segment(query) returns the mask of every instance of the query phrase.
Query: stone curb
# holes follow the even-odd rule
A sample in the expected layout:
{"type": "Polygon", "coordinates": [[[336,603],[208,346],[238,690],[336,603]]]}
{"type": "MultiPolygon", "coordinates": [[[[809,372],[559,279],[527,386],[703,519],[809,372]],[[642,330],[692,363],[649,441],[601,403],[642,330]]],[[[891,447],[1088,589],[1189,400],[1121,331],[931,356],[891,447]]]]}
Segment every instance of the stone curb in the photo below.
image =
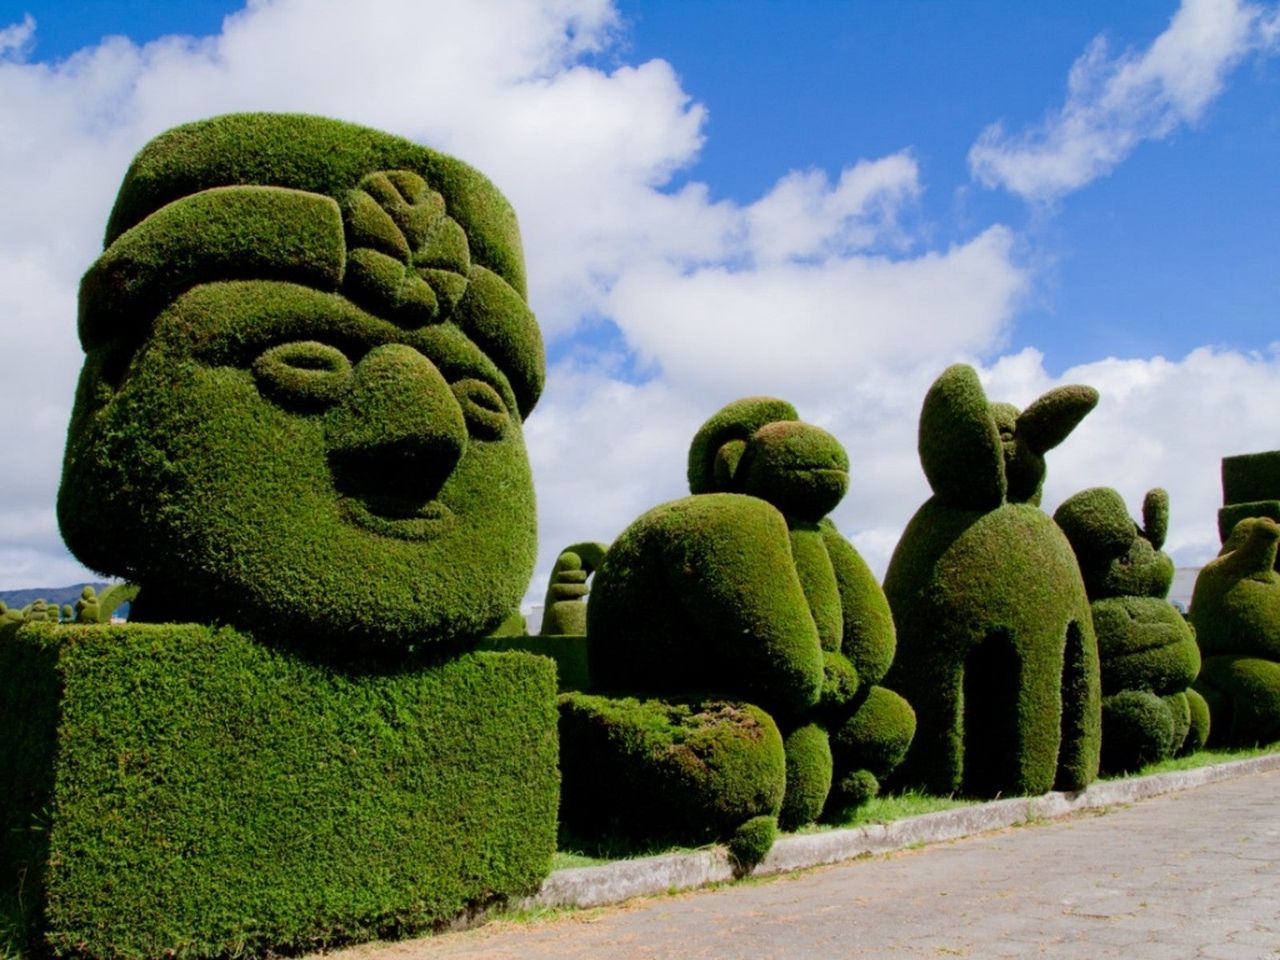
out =
{"type": "MultiPolygon", "coordinates": [[[[840,862],[862,856],[888,853],[919,845],[947,841],[1030,822],[1061,817],[1079,811],[1129,803],[1240,776],[1280,769],[1280,753],[1221,764],[1130,779],[1098,782],[1077,793],[1051,792],[1037,797],[1000,800],[863,827],[783,836],[749,875],[764,876],[840,862]]],[[[735,879],[737,875],[724,848],[719,847],[685,854],[670,854],[552,872],[535,895],[511,905],[518,907],[595,907],[643,896],[686,890],[735,879]]]]}

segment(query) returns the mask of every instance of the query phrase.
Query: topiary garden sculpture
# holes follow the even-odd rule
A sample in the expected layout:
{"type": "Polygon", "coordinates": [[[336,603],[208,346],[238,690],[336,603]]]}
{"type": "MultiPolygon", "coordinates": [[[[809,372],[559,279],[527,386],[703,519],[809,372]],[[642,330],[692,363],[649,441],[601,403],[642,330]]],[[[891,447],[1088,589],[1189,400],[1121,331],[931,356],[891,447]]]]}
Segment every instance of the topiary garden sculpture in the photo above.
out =
{"type": "Polygon", "coordinates": [[[909,699],[919,719],[916,736],[895,780],[944,795],[956,792],[977,796],[1041,793],[1051,788],[1079,790],[1095,778],[1099,761],[1099,664],[1088,599],[1071,545],[1051,518],[1038,507],[1045,472],[1044,453],[1061,443],[1097,402],[1097,392],[1086,386],[1066,386],[1050,391],[1020,412],[1010,404],[989,402],[973,368],[959,363],[943,371],[927,393],[921,413],[918,444],[923,468],[934,494],[910,520],[891,559],[884,586],[897,628],[898,652],[885,684],[909,699]]]}
{"type": "MultiPolygon", "coordinates": [[[[536,889],[554,852],[557,793],[554,665],[530,654],[470,652],[517,609],[535,561],[535,499],[521,428],[543,385],[543,344],[527,303],[519,235],[511,208],[488,180],[463,163],[403,139],[345,123],[301,115],[240,114],[179,127],[151,141],[129,167],[107,227],[105,250],[81,281],[79,333],[86,354],[67,439],[58,515],[66,542],[87,566],[140,584],[129,625],[23,626],[0,649],[0,726],[12,731],[0,748],[0,874],[11,891],[25,890],[41,949],[100,957],[210,956],[319,945],[433,924],[481,901],[536,889]]],[[[85,596],[82,620],[110,612],[85,596]]]]}
{"type": "MultiPolygon", "coordinates": [[[[731,699],[734,710],[762,709],[758,736],[736,739],[738,778],[756,783],[757,807],[735,811],[747,832],[756,837],[764,829],[754,817],[780,817],[789,828],[815,819],[826,807],[864,801],[903,755],[914,730],[914,715],[902,697],[875,686],[894,656],[894,628],[882,592],[863,560],[826,517],[847,490],[848,457],[830,433],[800,421],[792,405],[770,398],[747,398],[719,410],[695,435],[688,460],[691,495],[642,514],[611,546],[598,567],[587,612],[591,677],[598,690],[662,698],[624,724],[597,703],[591,724],[622,741],[638,738],[673,700],[705,714],[709,695],[731,699]],[[765,761],[773,755],[777,724],[785,769],[765,761]]],[[[591,760],[577,768],[570,758],[579,754],[565,737],[564,791],[568,808],[628,804],[630,798],[597,791],[591,760]]],[[[728,825],[703,805],[685,805],[686,830],[692,835],[725,834],[728,825]]],[[[574,739],[586,739],[583,698],[570,698],[561,715],[573,717],[574,739]]]]}
{"type": "Polygon", "coordinates": [[[1280,525],[1268,517],[1247,517],[1237,522],[1218,557],[1202,568],[1196,580],[1189,613],[1204,662],[1195,686],[1208,703],[1211,721],[1209,745],[1249,746],[1280,741],[1280,575],[1275,571],[1280,525]]]}
{"type": "Polygon", "coordinates": [[[1071,496],[1053,514],[1075,551],[1091,603],[1101,665],[1102,717],[1101,769],[1105,772],[1123,772],[1204,747],[1209,730],[1208,706],[1190,685],[1200,670],[1200,655],[1192,629],[1166,598],[1175,572],[1172,560],[1161,551],[1168,525],[1168,494],[1162,489],[1149,490],[1143,502],[1143,527],[1134,524],[1119,493],[1109,488],[1091,488],[1071,496]]]}

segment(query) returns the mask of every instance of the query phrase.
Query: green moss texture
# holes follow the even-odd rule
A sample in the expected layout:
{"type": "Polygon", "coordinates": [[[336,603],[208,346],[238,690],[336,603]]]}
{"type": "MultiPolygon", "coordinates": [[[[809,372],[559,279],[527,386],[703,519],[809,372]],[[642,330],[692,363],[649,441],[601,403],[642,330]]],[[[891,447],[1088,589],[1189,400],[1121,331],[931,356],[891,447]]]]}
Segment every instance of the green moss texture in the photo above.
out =
{"type": "Polygon", "coordinates": [[[275,651],[227,628],[133,624],[125,626],[27,626],[0,641],[0,722],[3,726],[3,880],[44,914],[34,917],[47,947],[60,955],[103,957],[207,957],[284,948],[310,950],[331,943],[414,930],[451,917],[470,905],[537,889],[554,852],[557,746],[552,667],[545,659],[519,654],[474,654],[433,666],[357,674],[336,672],[275,651]]]}
{"type": "Polygon", "coordinates": [[[918,730],[894,781],[942,794],[957,792],[978,796],[1039,793],[1054,787],[1079,790],[1096,776],[1100,749],[1100,682],[1097,647],[1085,588],[1070,544],[1056,524],[1037,507],[1045,471],[1044,452],[1061,442],[1096,403],[1097,393],[1086,387],[1062,387],[1048,393],[1020,412],[1006,404],[989,404],[973,368],[957,364],[943,372],[925,397],[920,421],[919,452],[934,495],[912,517],[891,559],[884,586],[897,628],[898,651],[884,684],[903,695],[915,710],[918,730]]]}
{"type": "Polygon", "coordinates": [[[495,630],[522,599],[533,566],[536,544],[535,502],[521,425],[541,391],[545,361],[537,323],[527,306],[518,230],[510,208],[488,180],[462,163],[410,142],[351,124],[298,115],[245,114],[220,117],[171,130],[143,148],[124,179],[107,231],[107,247],[81,283],[80,332],[86,355],[69,433],[57,511],[65,540],[87,566],[140,584],[133,620],[223,622],[329,657],[362,657],[424,645],[456,646],[495,630]]]}
{"type": "Polygon", "coordinates": [[[776,818],[783,800],[786,774],[781,734],[767,713],[749,704],[719,700],[676,701],[615,698],[574,693],[560,697],[561,772],[561,820],[573,834],[591,837],[612,836],[633,841],[696,844],[731,838],[739,828],[756,817],[776,818]]]}
{"type": "MultiPolygon", "coordinates": [[[[1173,577],[1173,562],[1161,549],[1168,528],[1169,497],[1163,489],[1151,489],[1144,498],[1142,527],[1131,519],[1121,494],[1110,488],[1089,488],[1063,501],[1054,516],[1076,552],[1090,600],[1100,657],[1103,700],[1102,770],[1109,773],[1129,771],[1184,751],[1191,726],[1186,691],[1200,670],[1201,659],[1192,628],[1166,599],[1173,577]]],[[[1205,731],[1196,731],[1202,743],[1205,731]]]]}
{"type": "Polygon", "coordinates": [[[1204,661],[1196,687],[1208,703],[1211,719],[1210,744],[1239,745],[1271,742],[1280,738],[1280,576],[1275,570],[1280,525],[1266,517],[1241,519],[1228,537],[1220,556],[1202,568],[1195,585],[1189,614],[1204,661]]]}

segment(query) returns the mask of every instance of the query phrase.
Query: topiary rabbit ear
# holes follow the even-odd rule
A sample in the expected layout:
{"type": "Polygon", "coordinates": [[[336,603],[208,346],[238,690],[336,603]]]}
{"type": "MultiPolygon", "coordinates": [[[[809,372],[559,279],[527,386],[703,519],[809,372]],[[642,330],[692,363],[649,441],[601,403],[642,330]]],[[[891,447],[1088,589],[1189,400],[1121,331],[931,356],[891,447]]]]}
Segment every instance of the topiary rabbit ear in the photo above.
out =
{"type": "Polygon", "coordinates": [[[1096,405],[1099,399],[1098,391],[1086,385],[1066,385],[1049,391],[1036,400],[1021,413],[1017,422],[1017,433],[1032,451],[1041,455],[1060,444],[1096,405]]]}
{"type": "Polygon", "coordinates": [[[1169,494],[1162,488],[1152,488],[1145,496],[1142,509],[1144,534],[1155,550],[1161,550],[1166,538],[1169,516],[1169,494]]]}
{"type": "Polygon", "coordinates": [[[780,421],[796,421],[800,417],[792,405],[780,399],[756,396],[737,400],[727,405],[708,419],[694,436],[689,452],[687,476],[690,490],[693,494],[724,491],[727,480],[731,479],[747,439],[765,424],[780,421]],[[726,449],[722,457],[720,451],[733,441],[742,441],[742,447],[733,446],[726,449]]]}
{"type": "Polygon", "coordinates": [[[988,510],[999,506],[1007,494],[1001,438],[984,391],[975,371],[969,365],[957,364],[946,369],[932,385],[924,400],[919,424],[918,449],[923,468],[930,485],[937,495],[950,504],[971,509],[988,510]]]}

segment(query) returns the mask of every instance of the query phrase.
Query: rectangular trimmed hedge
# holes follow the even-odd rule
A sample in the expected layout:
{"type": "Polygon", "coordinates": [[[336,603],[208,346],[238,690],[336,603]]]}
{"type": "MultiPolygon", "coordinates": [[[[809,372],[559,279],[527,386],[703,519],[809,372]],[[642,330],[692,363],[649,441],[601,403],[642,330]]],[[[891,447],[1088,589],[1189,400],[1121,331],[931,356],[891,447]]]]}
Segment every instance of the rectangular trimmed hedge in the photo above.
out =
{"type": "Polygon", "coordinates": [[[0,632],[0,878],[9,914],[18,897],[38,936],[56,953],[101,957],[203,957],[284,947],[302,949],[421,928],[495,897],[532,892],[547,873],[555,846],[558,781],[554,666],[547,659],[520,653],[474,653],[422,669],[347,675],[272,650],[232,630],[189,625],[29,626],[0,632]]]}

